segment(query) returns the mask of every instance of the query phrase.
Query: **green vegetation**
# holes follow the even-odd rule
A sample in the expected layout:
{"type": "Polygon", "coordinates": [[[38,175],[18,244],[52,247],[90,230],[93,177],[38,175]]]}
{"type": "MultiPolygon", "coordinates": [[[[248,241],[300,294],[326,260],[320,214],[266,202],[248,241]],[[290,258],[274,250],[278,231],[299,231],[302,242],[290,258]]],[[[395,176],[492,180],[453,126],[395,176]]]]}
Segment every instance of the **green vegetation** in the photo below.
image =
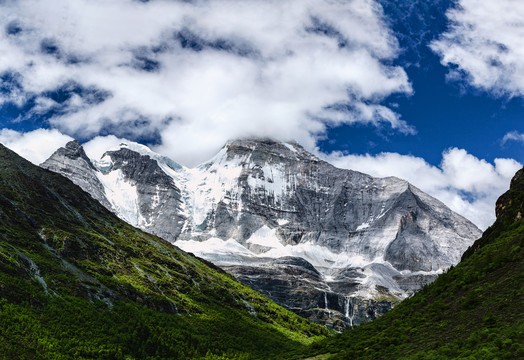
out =
{"type": "Polygon", "coordinates": [[[328,337],[325,329],[304,320],[237,282],[218,268],[181,251],[159,238],[142,232],[122,222],[65,178],[33,166],[0,145],[0,359],[267,359],[290,358],[335,359],[524,359],[524,190],[524,169],[517,173],[508,192],[497,201],[497,221],[464,255],[461,263],[377,320],[334,337],[328,337]]]}
{"type": "Polygon", "coordinates": [[[524,359],[524,222],[521,217],[524,212],[524,169],[517,173],[512,182],[510,190],[497,201],[497,220],[464,255],[461,262],[410,298],[402,302],[394,309],[375,321],[312,345],[307,351],[291,355],[298,359],[322,354],[331,359],[487,359],[524,359]]]}
{"type": "Polygon", "coordinates": [[[327,331],[278,306],[266,298],[237,282],[221,270],[179,250],[160,238],[144,233],[121,221],[67,179],[32,165],[0,145],[0,359],[157,359],[164,358],[227,359],[278,358],[281,353],[295,350],[327,335],[327,331]]]}

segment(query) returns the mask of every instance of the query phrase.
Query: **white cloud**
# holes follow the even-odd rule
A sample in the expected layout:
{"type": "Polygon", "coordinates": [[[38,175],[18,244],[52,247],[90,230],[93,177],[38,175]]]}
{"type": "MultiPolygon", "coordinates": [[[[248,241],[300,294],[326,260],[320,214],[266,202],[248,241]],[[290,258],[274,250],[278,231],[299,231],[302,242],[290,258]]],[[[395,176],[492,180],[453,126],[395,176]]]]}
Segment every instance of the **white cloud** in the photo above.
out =
{"type": "Polygon", "coordinates": [[[43,162],[48,158],[59,148],[63,146],[68,142],[74,140],[70,136],[64,135],[57,130],[50,130],[40,129],[29,132],[23,133],[7,129],[2,129],[0,132],[0,143],[1,143],[26,159],[37,165],[43,162]]]}
{"type": "MultiPolygon", "coordinates": [[[[111,94],[102,101],[91,102],[83,97],[73,97],[62,105],[66,110],[50,119],[51,126],[73,136],[94,137],[101,133],[133,138],[158,137],[162,143],[156,149],[186,164],[194,164],[208,157],[227,140],[234,137],[256,135],[297,140],[313,148],[316,138],[325,134],[326,125],[365,123],[377,126],[387,125],[407,135],[415,131],[392,110],[380,103],[391,93],[411,94],[411,87],[404,69],[387,64],[398,55],[398,43],[384,21],[381,7],[374,0],[292,0],[240,1],[226,0],[185,2],[161,0],[146,2],[127,0],[104,1],[100,0],[28,0],[3,2],[0,6],[0,29],[16,26],[22,31],[0,31],[0,72],[19,73],[22,90],[0,97],[0,101],[23,102],[27,94],[37,94],[58,88],[71,80],[83,86],[106,90],[111,94]],[[148,65],[152,71],[138,70],[136,64],[148,65]],[[192,42],[199,45],[197,51],[183,46],[192,42]],[[328,107],[334,104],[345,106],[328,107]]],[[[40,98],[38,113],[57,104],[40,98]]]]}
{"type": "Polygon", "coordinates": [[[113,148],[117,148],[120,144],[128,142],[128,139],[119,138],[113,135],[107,136],[98,136],[83,144],[83,148],[90,159],[97,160],[101,159],[105,152],[113,148]]]}
{"type": "Polygon", "coordinates": [[[481,0],[459,0],[457,6],[453,9],[448,11],[447,16],[451,23],[449,30],[436,41],[432,43],[431,48],[440,55],[442,64],[453,68],[449,75],[451,79],[461,80],[465,79],[473,86],[485,91],[490,91],[499,96],[524,96],[524,2],[512,0],[485,1],[481,0]]]}
{"type": "Polygon", "coordinates": [[[336,166],[363,172],[378,177],[395,176],[406,180],[424,191],[440,200],[453,210],[472,221],[483,230],[493,223],[495,216],[495,203],[497,198],[509,188],[510,179],[523,165],[512,159],[495,159],[493,164],[469,154],[464,149],[452,148],[443,152],[440,166],[436,167],[429,164],[422,158],[394,153],[382,153],[374,156],[370,155],[347,155],[337,152],[325,155],[325,159],[336,166]]]}
{"type": "Polygon", "coordinates": [[[509,141],[515,141],[524,143],[524,133],[520,133],[517,131],[512,131],[505,134],[505,135],[502,140],[502,143],[503,145],[509,141]]]}

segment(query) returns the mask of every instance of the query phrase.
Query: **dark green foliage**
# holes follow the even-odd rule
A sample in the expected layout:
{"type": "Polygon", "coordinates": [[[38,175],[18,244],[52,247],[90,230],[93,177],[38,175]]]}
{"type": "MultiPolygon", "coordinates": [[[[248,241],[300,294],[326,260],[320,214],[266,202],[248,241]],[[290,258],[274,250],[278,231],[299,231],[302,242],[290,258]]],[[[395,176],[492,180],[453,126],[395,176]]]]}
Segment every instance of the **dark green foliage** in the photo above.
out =
{"type": "Polygon", "coordinates": [[[358,327],[339,336],[314,344],[303,354],[295,357],[305,357],[320,354],[333,354],[328,359],[482,359],[524,359],[524,220],[520,217],[524,212],[524,171],[520,170],[513,179],[510,190],[500,198],[497,204],[497,220],[465,254],[461,262],[410,298],[400,303],[397,307],[374,322],[358,327]]]}
{"type": "Polygon", "coordinates": [[[30,303],[14,304],[4,300],[0,302],[0,342],[2,346],[1,358],[10,359],[23,357],[48,359],[61,358],[87,359],[162,358],[176,358],[181,359],[200,358],[212,354],[229,358],[276,358],[280,352],[297,347],[285,335],[271,330],[255,318],[247,316],[232,316],[239,315],[218,308],[213,311],[211,316],[188,316],[168,314],[152,310],[144,306],[125,302],[117,302],[111,310],[103,303],[89,303],[81,298],[52,298],[43,308],[36,310],[30,303]]]}
{"type": "Polygon", "coordinates": [[[277,358],[279,353],[295,349],[327,334],[326,330],[305,320],[278,306],[261,295],[235,281],[223,272],[212,268],[161,239],[143,232],[121,221],[67,179],[32,165],[0,145],[0,358],[43,359],[90,359],[197,358],[218,359],[277,358]]]}

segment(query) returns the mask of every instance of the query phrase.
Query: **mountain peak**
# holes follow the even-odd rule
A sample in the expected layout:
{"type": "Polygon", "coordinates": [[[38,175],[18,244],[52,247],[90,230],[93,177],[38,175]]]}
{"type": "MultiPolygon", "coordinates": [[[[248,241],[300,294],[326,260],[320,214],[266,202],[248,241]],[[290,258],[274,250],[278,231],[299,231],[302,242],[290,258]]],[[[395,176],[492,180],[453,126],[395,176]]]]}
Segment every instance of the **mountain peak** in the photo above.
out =
{"type": "MultiPolygon", "coordinates": [[[[267,137],[246,137],[244,138],[240,138],[230,139],[226,142],[226,146],[230,145],[231,146],[244,146],[262,144],[270,145],[274,145],[286,143],[291,143],[291,141],[287,142],[282,141],[267,137]]],[[[292,142],[295,143],[297,142],[292,142]]]]}
{"type": "MultiPolygon", "coordinates": [[[[461,254],[481,233],[475,226],[405,181],[395,178],[375,178],[355,171],[340,169],[318,158],[296,143],[263,138],[245,138],[228,141],[214,158],[194,169],[176,168],[166,165],[167,158],[155,153],[145,146],[130,142],[122,143],[94,164],[100,170],[102,161],[108,164],[105,171],[91,171],[81,162],[62,162],[71,166],[57,169],[93,194],[100,194],[99,198],[106,199],[106,206],[131,224],[161,236],[181,247],[221,266],[235,266],[238,270],[247,263],[260,268],[269,261],[284,256],[303,259],[327,278],[314,285],[307,285],[310,310],[320,307],[313,299],[322,298],[322,308],[338,309],[345,323],[344,308],[337,308],[335,304],[345,304],[348,295],[370,299],[381,296],[377,286],[385,288],[392,298],[402,298],[423,283],[412,279],[433,280],[436,273],[457,262],[461,254]],[[352,270],[356,267],[364,269],[363,275],[352,270]],[[325,304],[325,296],[330,299],[330,305],[325,304]],[[328,295],[317,289],[327,289],[328,295]]],[[[308,266],[278,264],[284,280],[298,268],[307,270],[308,266]]],[[[274,280],[256,275],[255,279],[243,277],[246,283],[257,284],[263,289],[274,280]]],[[[281,303],[291,308],[300,308],[305,305],[302,298],[295,302],[281,303]]],[[[363,313],[356,322],[365,320],[363,313]]]]}
{"type": "Polygon", "coordinates": [[[69,141],[65,146],[66,150],[67,149],[75,150],[81,148],[82,146],[80,142],[77,140],[76,139],[69,141]]]}
{"type": "Polygon", "coordinates": [[[85,152],[81,144],[76,140],[72,140],[67,143],[64,147],[60,148],[52,154],[53,155],[40,166],[47,167],[51,164],[60,158],[66,158],[72,161],[83,161],[86,165],[92,169],[96,169],[85,152]]]}
{"type": "Polygon", "coordinates": [[[45,162],[40,165],[43,168],[59,173],[68,177],[76,184],[78,185],[106,207],[110,209],[110,205],[105,196],[104,186],[96,176],[97,169],[85,152],[82,146],[76,139],[69,142],[63,147],[54,152],[45,162]]]}
{"type": "Polygon", "coordinates": [[[241,155],[245,155],[254,153],[261,154],[265,154],[269,157],[287,158],[295,160],[300,160],[321,161],[316,156],[306,150],[299,144],[295,141],[289,141],[285,142],[269,138],[242,138],[227,141],[222,150],[226,151],[228,154],[241,155]]]}
{"type": "Polygon", "coordinates": [[[110,149],[103,154],[102,160],[96,163],[102,168],[106,168],[107,166],[106,162],[108,155],[111,159],[116,153],[123,151],[130,151],[138,154],[141,156],[147,156],[151,159],[156,161],[160,165],[166,165],[173,170],[177,171],[184,167],[168,157],[157,153],[152,150],[147,146],[134,142],[130,141],[126,141],[121,143],[117,146],[110,149]]]}

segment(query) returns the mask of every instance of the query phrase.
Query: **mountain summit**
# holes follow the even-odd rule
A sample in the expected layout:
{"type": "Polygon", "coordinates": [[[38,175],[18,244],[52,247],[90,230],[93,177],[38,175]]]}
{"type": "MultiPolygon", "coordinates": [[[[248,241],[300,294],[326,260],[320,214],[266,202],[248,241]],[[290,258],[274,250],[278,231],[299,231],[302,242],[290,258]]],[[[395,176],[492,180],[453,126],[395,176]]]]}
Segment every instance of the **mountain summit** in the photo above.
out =
{"type": "Polygon", "coordinates": [[[129,142],[107,151],[101,159],[88,159],[77,143],[70,143],[53,154],[42,166],[66,176],[82,187],[109,209],[131,224],[158,235],[230,271],[240,280],[274,299],[280,304],[314,320],[342,328],[376,317],[392,306],[387,302],[402,299],[423,285],[434,280],[437,274],[458,262],[462,254],[482,233],[475,225],[407,182],[394,177],[376,178],[359,172],[337,168],[308,152],[296,143],[287,143],[270,140],[243,139],[228,142],[212,159],[191,170],[138,144],[129,142]]]}

